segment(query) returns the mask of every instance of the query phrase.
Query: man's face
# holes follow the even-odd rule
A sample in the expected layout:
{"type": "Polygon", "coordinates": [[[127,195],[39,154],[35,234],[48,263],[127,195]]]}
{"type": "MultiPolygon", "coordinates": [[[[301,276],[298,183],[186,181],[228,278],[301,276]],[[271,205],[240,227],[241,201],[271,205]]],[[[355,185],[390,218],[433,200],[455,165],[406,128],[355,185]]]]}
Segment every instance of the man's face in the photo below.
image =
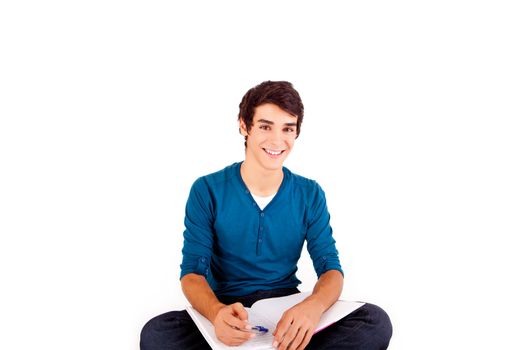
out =
{"type": "Polygon", "coordinates": [[[247,137],[246,159],[248,163],[256,164],[267,170],[278,170],[282,168],[284,161],[292,150],[297,133],[297,117],[290,114],[273,104],[268,103],[255,107],[252,129],[248,132],[242,120],[240,123],[241,133],[247,137]]]}

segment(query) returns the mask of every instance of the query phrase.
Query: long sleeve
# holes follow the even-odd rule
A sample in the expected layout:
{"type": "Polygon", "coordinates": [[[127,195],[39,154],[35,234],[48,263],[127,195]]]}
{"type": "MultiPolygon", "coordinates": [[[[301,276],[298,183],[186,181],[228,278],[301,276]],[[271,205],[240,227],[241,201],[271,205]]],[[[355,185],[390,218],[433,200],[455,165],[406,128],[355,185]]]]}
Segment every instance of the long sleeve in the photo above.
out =
{"type": "Polygon", "coordinates": [[[204,178],[198,178],[191,188],[189,197],[186,205],[185,218],[184,244],[182,251],[183,258],[182,261],[180,278],[190,273],[195,273],[207,277],[209,272],[209,268],[213,245],[213,222],[214,210],[212,198],[208,187],[204,178]]]}
{"type": "Polygon", "coordinates": [[[309,207],[308,216],[308,223],[306,236],[307,242],[307,248],[313,262],[314,268],[318,277],[328,270],[337,270],[343,273],[340,263],[337,250],[335,244],[335,240],[332,235],[332,229],[330,225],[330,216],[327,208],[325,196],[323,191],[319,185],[315,183],[309,207]]]}

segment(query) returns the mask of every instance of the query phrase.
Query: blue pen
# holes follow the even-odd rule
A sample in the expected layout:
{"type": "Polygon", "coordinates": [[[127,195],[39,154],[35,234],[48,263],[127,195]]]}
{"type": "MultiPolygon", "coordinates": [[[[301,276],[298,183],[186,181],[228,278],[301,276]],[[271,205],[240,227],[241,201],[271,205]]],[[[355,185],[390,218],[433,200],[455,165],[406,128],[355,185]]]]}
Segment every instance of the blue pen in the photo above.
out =
{"type": "Polygon", "coordinates": [[[230,326],[233,328],[239,330],[256,334],[264,334],[268,332],[268,329],[262,326],[251,326],[251,328],[242,329],[235,326],[230,326]]]}
{"type": "Polygon", "coordinates": [[[264,334],[268,332],[268,329],[262,326],[252,326],[251,331],[258,334],[264,334]]]}

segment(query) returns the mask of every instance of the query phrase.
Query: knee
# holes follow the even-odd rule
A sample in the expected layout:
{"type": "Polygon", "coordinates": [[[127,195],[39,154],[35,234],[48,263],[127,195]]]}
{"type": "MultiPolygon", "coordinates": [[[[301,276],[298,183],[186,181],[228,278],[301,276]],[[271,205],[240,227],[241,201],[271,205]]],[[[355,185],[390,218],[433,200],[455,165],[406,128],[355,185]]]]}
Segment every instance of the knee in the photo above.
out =
{"type": "Polygon", "coordinates": [[[186,318],[185,312],[177,311],[174,311],[165,313],[155,317],[148,321],[143,327],[140,334],[140,350],[151,350],[164,349],[167,343],[171,341],[178,331],[181,326],[185,324],[186,318]]]}
{"type": "Polygon", "coordinates": [[[151,345],[155,338],[154,333],[155,333],[155,329],[154,325],[156,322],[156,318],[158,317],[156,317],[146,322],[146,323],[142,328],[141,332],[140,333],[140,349],[142,350],[146,350],[153,349],[151,345]]]}
{"type": "Polygon", "coordinates": [[[392,336],[393,330],[392,324],[389,316],[383,309],[376,305],[372,304],[365,304],[368,314],[369,318],[369,323],[374,329],[374,338],[381,349],[386,349],[389,343],[392,336]]]}

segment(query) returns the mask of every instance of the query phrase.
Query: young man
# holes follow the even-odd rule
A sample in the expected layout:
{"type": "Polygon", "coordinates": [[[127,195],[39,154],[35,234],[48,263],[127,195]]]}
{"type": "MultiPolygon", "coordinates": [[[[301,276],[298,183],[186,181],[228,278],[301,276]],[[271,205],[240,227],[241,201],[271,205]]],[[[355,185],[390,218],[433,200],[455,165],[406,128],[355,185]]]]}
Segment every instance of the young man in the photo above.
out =
{"type": "MultiPolygon", "coordinates": [[[[183,258],[181,266],[181,283],[184,294],[193,307],[213,323],[217,338],[227,345],[240,345],[252,337],[252,333],[241,331],[250,323],[245,309],[260,299],[295,294],[300,281],[296,278],[297,264],[305,240],[318,280],[311,295],[284,313],[274,332],[274,347],[280,350],[311,349],[386,349],[393,331],[387,313],[375,305],[367,304],[331,326],[313,335],[321,316],[340,296],[343,286],[343,274],[332,234],[324,193],[316,182],[290,172],[283,164],[299,135],[303,116],[303,105],[299,95],[290,83],[266,81],[249,90],[240,102],[239,121],[240,132],[245,138],[245,161],[231,165],[220,171],[200,178],[193,184],[186,207],[183,258]]],[[[210,349],[186,311],[175,311],[158,316],[147,323],[141,333],[141,350],[196,349],[210,349]]]]}

